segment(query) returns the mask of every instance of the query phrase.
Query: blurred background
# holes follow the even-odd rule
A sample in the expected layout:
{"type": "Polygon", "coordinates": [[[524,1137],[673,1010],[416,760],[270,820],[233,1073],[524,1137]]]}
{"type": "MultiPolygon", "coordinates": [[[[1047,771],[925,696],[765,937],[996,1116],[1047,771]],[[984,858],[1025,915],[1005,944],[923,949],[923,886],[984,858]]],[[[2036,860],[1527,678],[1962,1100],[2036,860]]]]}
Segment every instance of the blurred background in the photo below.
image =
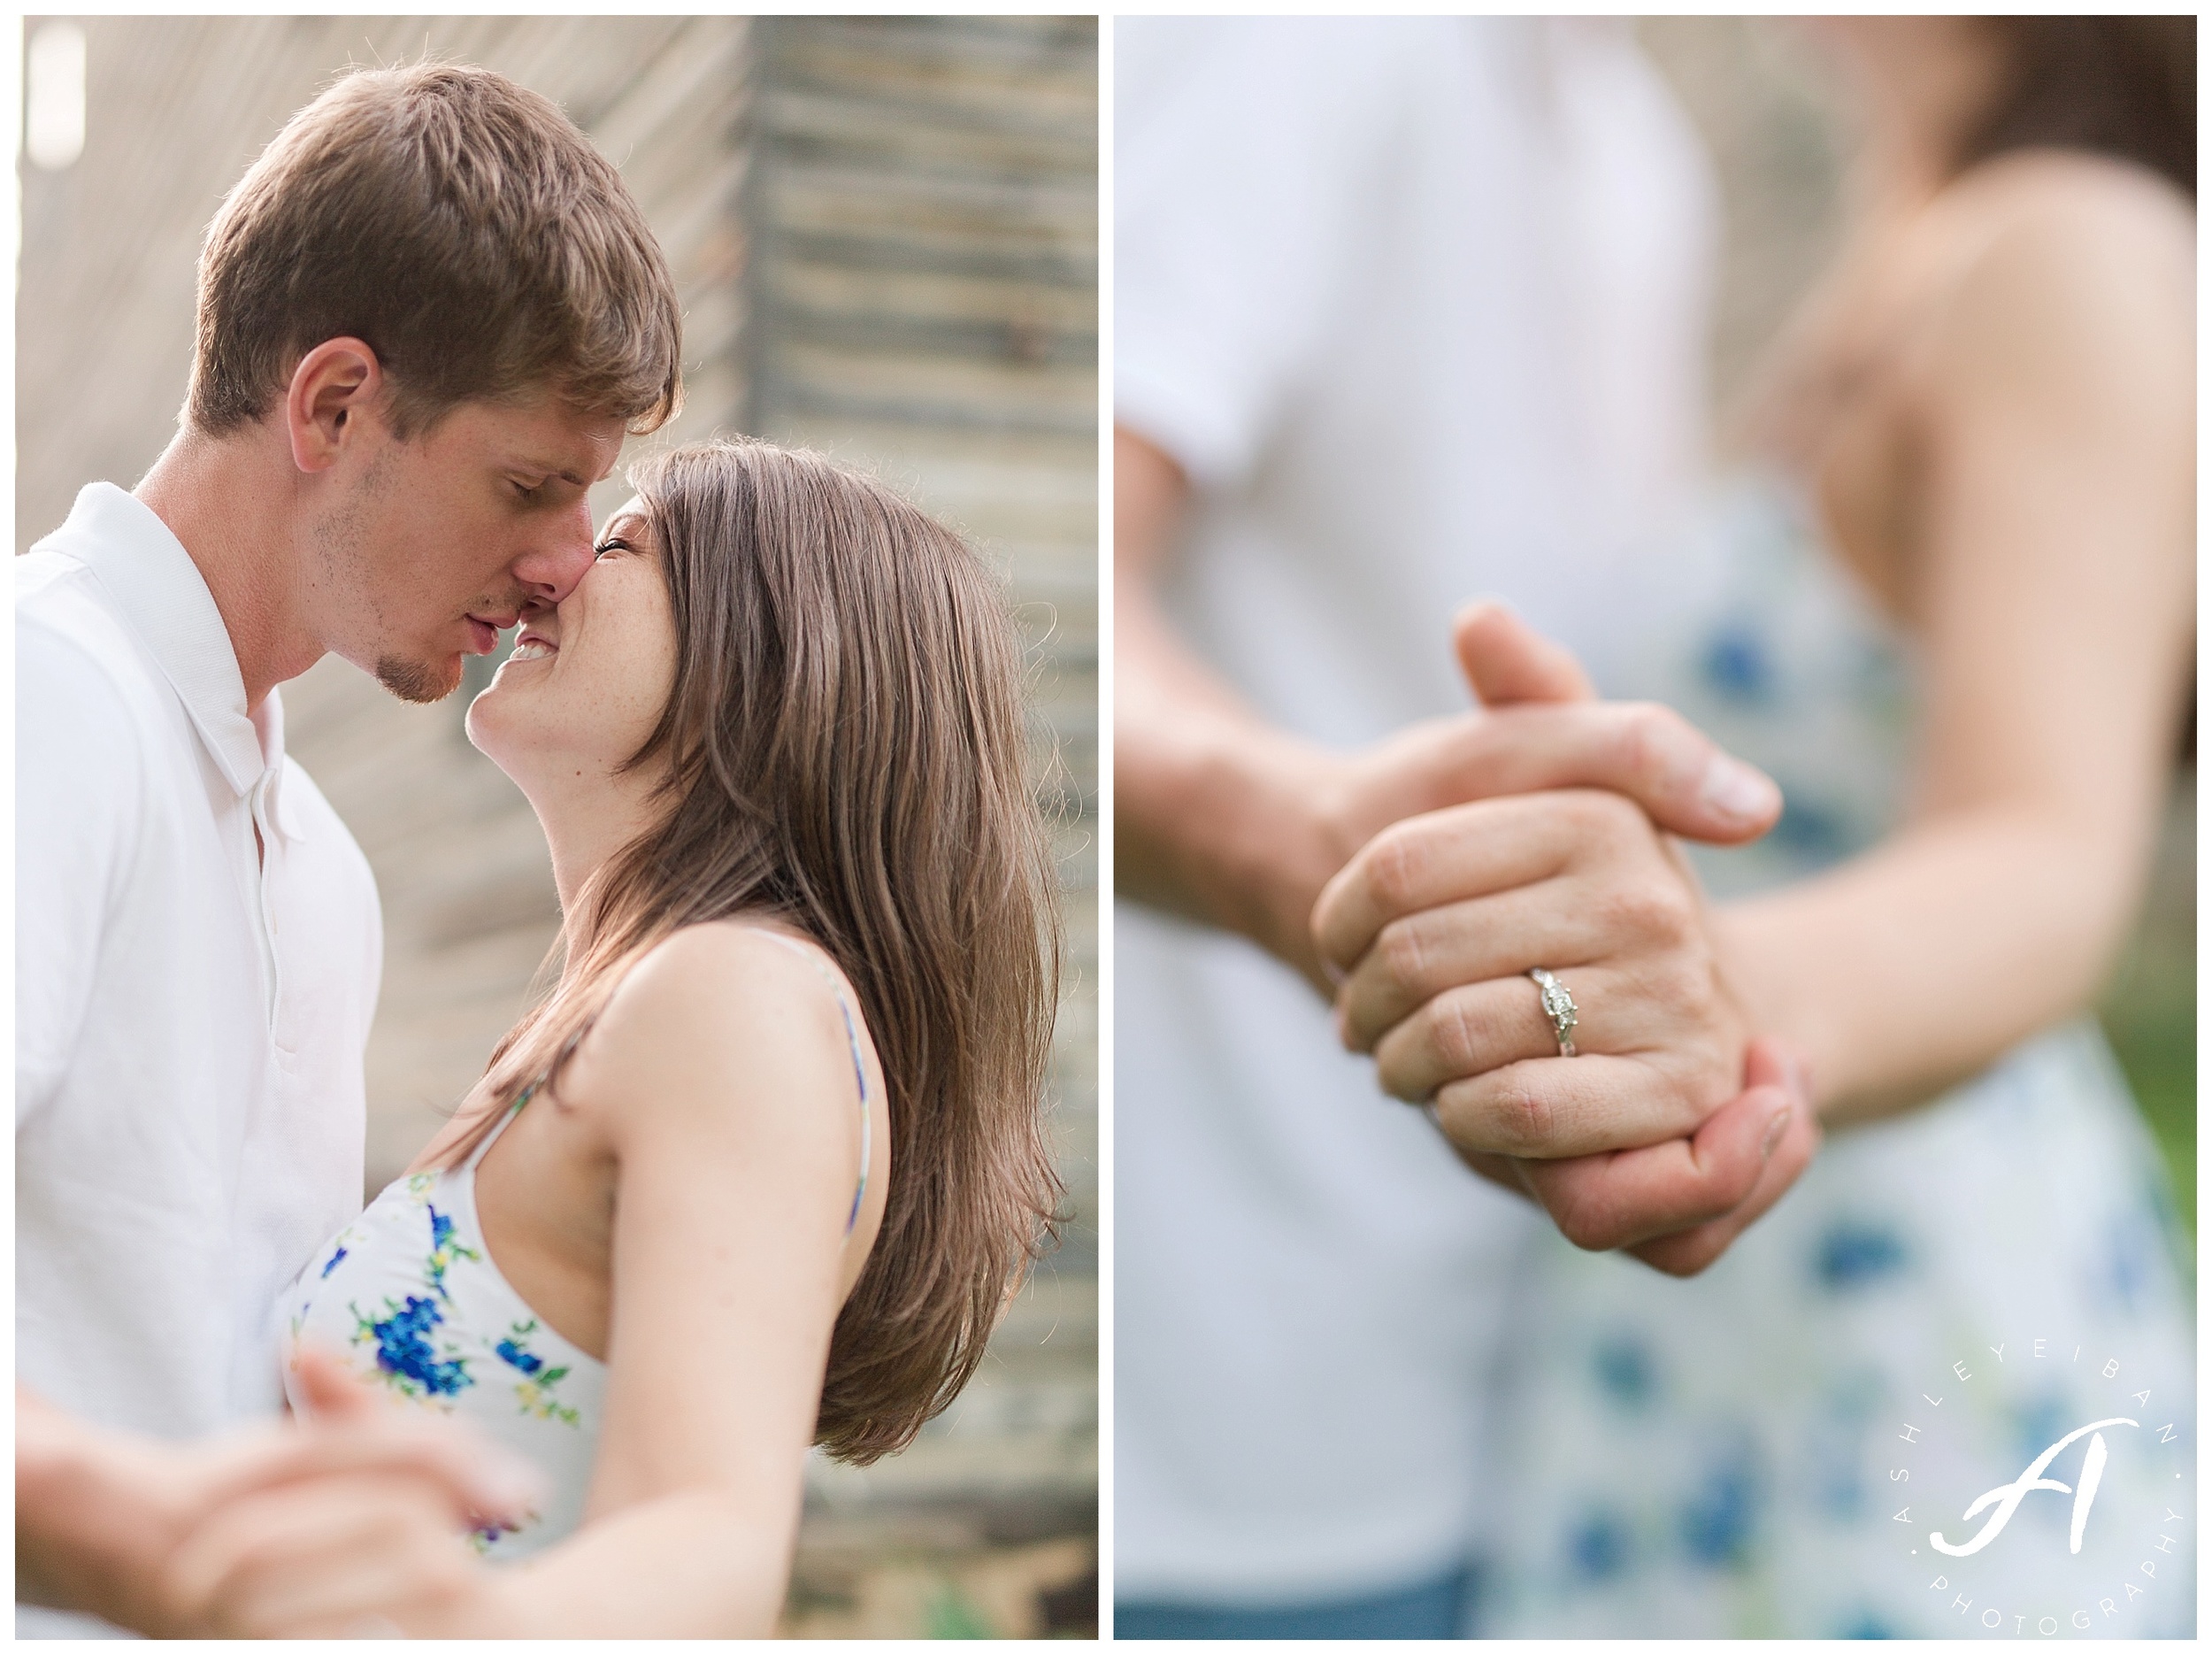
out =
{"type": "MultiPolygon", "coordinates": [[[[1724,235],[1712,349],[1716,426],[1723,434],[1748,371],[1838,243],[1842,226],[1843,166],[1850,147],[1842,100],[1817,55],[1787,19],[1673,17],[1640,19],[1636,27],[1640,42],[1670,82],[1714,158],[1722,193],[1724,235]]],[[[2160,849],[2140,916],[2099,1009],[2110,1038],[2167,1158],[2177,1206],[2193,1239],[2196,1200],[2195,771],[2193,752],[2174,772],[2160,849]]],[[[2180,1261],[2193,1277],[2193,1257],[2180,1261]]]]}
{"type": "MultiPolygon", "coordinates": [[[[818,448],[871,470],[967,534],[1008,575],[1033,652],[1033,733],[1056,833],[1068,949],[1049,1110],[1069,1197],[1064,1240],[1012,1310],[975,1382],[909,1451],[864,1471],[815,1464],[785,1630],[796,1636],[1091,1636],[1096,1626],[1096,24],[1090,19],[397,18],[27,19],[19,311],[17,550],[59,525],[83,482],[135,483],[170,438],[189,373],[196,250],[219,199],[288,117],[344,68],[438,57],[490,66],[556,99],[622,171],[666,251],[685,305],[686,412],[647,447],[735,429],[818,448]]],[[[405,706],[334,657],[285,687],[288,745],[350,826],[376,871],[386,917],[385,976],[368,1058],[368,1194],[402,1170],[479,1076],[492,1045],[521,1009],[558,925],[544,842],[522,796],[465,742],[461,714],[496,661],[474,660],[462,694],[433,707],[405,706]]],[[[625,493],[613,480],[593,500],[602,517],[625,493]]]]}

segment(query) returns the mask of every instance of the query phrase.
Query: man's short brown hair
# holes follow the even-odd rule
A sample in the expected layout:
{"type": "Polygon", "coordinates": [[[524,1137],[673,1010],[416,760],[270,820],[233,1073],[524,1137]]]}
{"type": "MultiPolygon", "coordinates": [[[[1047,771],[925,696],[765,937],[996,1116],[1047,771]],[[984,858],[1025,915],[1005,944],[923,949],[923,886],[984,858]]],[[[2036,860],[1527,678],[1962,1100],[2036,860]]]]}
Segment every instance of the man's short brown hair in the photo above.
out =
{"type": "Polygon", "coordinates": [[[217,435],[260,420],[276,403],[301,357],[327,339],[353,335],[373,348],[391,384],[390,419],[405,439],[461,404],[550,391],[578,408],[650,431],[674,412],[680,396],[680,315],[673,285],[655,239],[617,172],[553,102],[489,71],[451,63],[349,72],[292,118],[226,198],[210,228],[200,260],[196,359],[185,413],[193,427],[217,435]]]}

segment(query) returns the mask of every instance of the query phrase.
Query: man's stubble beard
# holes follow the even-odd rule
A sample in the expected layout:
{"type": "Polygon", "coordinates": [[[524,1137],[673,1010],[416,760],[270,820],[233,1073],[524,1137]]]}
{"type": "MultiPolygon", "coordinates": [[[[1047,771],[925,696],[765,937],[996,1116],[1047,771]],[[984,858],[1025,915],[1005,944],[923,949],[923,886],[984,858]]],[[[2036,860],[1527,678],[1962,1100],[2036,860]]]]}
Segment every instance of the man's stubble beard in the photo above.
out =
{"type": "Polygon", "coordinates": [[[432,704],[446,698],[459,684],[462,674],[457,672],[449,678],[424,664],[395,655],[380,658],[374,668],[374,676],[386,689],[402,700],[419,704],[432,704]]]}
{"type": "MultiPolygon", "coordinates": [[[[375,573],[366,554],[366,522],[391,489],[392,453],[388,448],[374,457],[354,494],[337,512],[316,527],[326,566],[346,570],[346,583],[359,592],[371,614],[381,623],[383,610],[376,599],[375,573]]],[[[373,670],[374,678],[389,692],[403,701],[419,704],[436,703],[452,693],[463,679],[457,665],[449,674],[438,667],[396,653],[380,654],[373,670]]]]}

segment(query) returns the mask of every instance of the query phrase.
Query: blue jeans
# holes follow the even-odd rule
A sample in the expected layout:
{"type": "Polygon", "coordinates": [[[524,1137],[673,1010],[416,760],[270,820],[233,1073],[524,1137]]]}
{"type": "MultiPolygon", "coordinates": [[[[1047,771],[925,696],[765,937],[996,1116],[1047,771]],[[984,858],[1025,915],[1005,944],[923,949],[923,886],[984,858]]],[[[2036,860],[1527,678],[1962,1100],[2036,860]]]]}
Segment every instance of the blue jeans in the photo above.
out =
{"type": "Polygon", "coordinates": [[[1412,1585],[1373,1596],[1261,1608],[1182,1603],[1115,1601],[1115,1639],[1449,1639],[1465,1636],[1467,1613],[1476,1595],[1474,1570],[1463,1567],[1412,1585]]]}

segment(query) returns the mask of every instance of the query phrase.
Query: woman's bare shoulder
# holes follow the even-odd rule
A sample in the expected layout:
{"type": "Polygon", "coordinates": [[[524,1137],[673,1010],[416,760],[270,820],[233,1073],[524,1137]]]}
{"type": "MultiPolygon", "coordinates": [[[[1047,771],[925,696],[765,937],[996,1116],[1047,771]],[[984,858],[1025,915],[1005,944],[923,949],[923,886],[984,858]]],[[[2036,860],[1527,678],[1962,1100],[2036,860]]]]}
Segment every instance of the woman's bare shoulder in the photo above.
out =
{"type": "Polygon", "coordinates": [[[2089,279],[2166,278],[2193,273],[2195,212],[2191,199],[2171,182],[2136,163],[2078,151],[2036,150],[2014,152],[1977,166],[1947,188],[1927,215],[1926,232],[1951,255],[1935,260],[1952,268],[1961,287],[2005,278],[2017,269],[2052,271],[2089,279]]]}
{"type": "Polygon", "coordinates": [[[855,1044],[867,1042],[849,984],[826,951],[787,928],[747,919],[687,925],[657,944],[629,968],[573,1058],[574,1082],[563,1078],[562,1091],[627,1130],[647,1128],[656,1120],[700,1108],[717,1110],[798,1091],[853,1091],[855,1044]]]}
{"type": "Polygon", "coordinates": [[[1925,310],[1939,370],[2012,382],[2016,372],[2043,364],[2064,380],[2158,371],[2194,326],[2194,210],[2181,191],[2141,166],[2106,158],[2056,151],[2023,151],[1981,164],[1947,189],[1924,217],[1917,255],[1927,278],[1925,310]]]}

